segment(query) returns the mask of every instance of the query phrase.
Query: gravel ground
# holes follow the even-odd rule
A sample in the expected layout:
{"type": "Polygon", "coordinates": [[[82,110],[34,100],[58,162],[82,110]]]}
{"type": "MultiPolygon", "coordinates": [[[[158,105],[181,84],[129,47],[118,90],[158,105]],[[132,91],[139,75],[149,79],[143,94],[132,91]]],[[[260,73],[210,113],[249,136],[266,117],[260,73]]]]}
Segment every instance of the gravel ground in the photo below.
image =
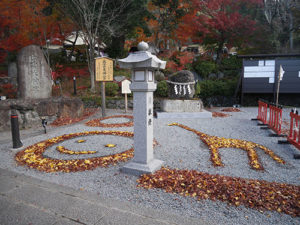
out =
{"type": "MultiPolygon", "coordinates": [[[[295,147],[288,145],[281,145],[277,144],[278,137],[268,137],[270,130],[261,130],[251,118],[255,118],[257,114],[257,108],[241,108],[242,112],[224,112],[233,116],[223,118],[201,119],[154,119],[154,136],[159,144],[154,150],[155,157],[164,161],[167,167],[183,169],[194,169],[199,171],[236,177],[257,179],[300,185],[300,166],[299,161],[293,159],[293,154],[299,152],[295,147]],[[167,123],[177,122],[210,135],[215,135],[221,137],[243,139],[264,145],[272,150],[288,163],[281,166],[259,150],[258,153],[265,171],[257,171],[250,169],[246,152],[238,149],[220,149],[221,158],[225,166],[220,168],[213,167],[210,158],[210,153],[208,149],[195,134],[176,126],[168,127],[167,123]]],[[[300,218],[294,218],[288,215],[271,211],[261,212],[241,206],[237,207],[228,205],[224,202],[207,200],[198,201],[190,197],[183,197],[179,195],[166,193],[160,189],[148,190],[141,188],[137,188],[136,177],[122,174],[119,170],[125,163],[107,168],[98,168],[92,171],[72,173],[59,173],[49,174],[41,172],[22,166],[17,166],[14,160],[14,155],[17,151],[11,149],[11,142],[0,141],[0,167],[51,182],[70,187],[96,193],[103,197],[127,201],[146,207],[160,209],[181,215],[201,218],[208,222],[211,218],[216,224],[300,224],[300,218]]],[[[58,144],[72,150],[97,150],[96,155],[88,155],[92,157],[115,153],[126,150],[133,145],[133,138],[114,136],[95,135],[72,139],[58,144]],[[116,148],[107,148],[103,146],[108,143],[117,144],[116,148]],[[85,139],[85,143],[76,143],[80,139],[85,139]]],[[[40,141],[64,134],[86,131],[99,130],[114,130],[133,131],[133,127],[107,128],[91,127],[85,126],[82,122],[74,125],[49,130],[47,134],[36,135],[22,140],[25,147],[40,141]]],[[[49,148],[44,154],[50,157],[63,159],[79,158],[85,156],[63,156],[55,150],[56,145],[49,148]]],[[[102,121],[108,123],[117,123],[125,122],[129,120],[122,118],[116,118],[102,121]]],[[[108,110],[107,115],[125,114],[121,111],[108,110]]],[[[285,109],[283,115],[284,119],[288,120],[290,109],[285,109]]],[[[220,111],[221,107],[213,110],[220,111]]]]}

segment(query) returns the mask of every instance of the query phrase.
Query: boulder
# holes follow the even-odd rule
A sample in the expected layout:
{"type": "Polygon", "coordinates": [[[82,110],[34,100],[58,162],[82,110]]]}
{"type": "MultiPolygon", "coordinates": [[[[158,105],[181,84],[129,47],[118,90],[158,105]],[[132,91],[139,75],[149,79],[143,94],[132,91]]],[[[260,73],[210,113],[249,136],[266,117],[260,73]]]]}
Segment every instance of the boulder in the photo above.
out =
{"type": "Polygon", "coordinates": [[[155,74],[155,79],[157,82],[165,80],[165,78],[164,73],[160,71],[156,71],[155,74]]]}
{"type": "Polygon", "coordinates": [[[189,99],[193,98],[193,97],[195,93],[195,81],[193,73],[187,70],[183,70],[172,74],[169,78],[169,83],[168,81],[169,87],[169,97],[172,98],[178,98],[189,99]]]}

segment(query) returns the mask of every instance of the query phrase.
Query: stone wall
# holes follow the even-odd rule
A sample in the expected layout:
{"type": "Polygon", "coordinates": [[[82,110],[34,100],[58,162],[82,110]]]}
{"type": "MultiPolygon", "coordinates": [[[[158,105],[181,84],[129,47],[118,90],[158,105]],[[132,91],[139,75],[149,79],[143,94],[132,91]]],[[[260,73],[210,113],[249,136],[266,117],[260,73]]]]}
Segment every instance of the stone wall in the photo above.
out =
{"type": "Polygon", "coordinates": [[[52,99],[32,100],[25,100],[11,99],[0,101],[0,131],[10,130],[10,117],[11,109],[16,109],[18,117],[19,125],[20,129],[25,129],[33,127],[41,126],[41,117],[45,117],[49,124],[50,123],[60,117],[65,117],[67,116],[72,118],[79,117],[83,114],[84,107],[83,103],[80,99],[76,98],[50,98],[52,99]]]}
{"type": "MultiPolygon", "coordinates": [[[[110,99],[112,100],[107,100],[106,103],[107,108],[114,109],[125,109],[125,101],[124,99],[120,99],[116,100],[110,99]]],[[[128,100],[128,108],[131,109],[133,108],[133,100],[128,100]]]]}
{"type": "MultiPolygon", "coordinates": [[[[106,107],[110,109],[125,109],[125,100],[123,99],[108,99],[110,100],[106,100],[106,107]]],[[[95,108],[100,107],[97,103],[97,102],[96,102],[92,100],[88,101],[85,101],[84,104],[86,108],[95,108]]],[[[162,100],[155,98],[153,104],[154,102],[154,108],[155,110],[159,110],[160,108],[160,101],[162,100]]],[[[132,109],[133,107],[133,101],[134,100],[130,99],[128,101],[128,109],[132,109]]]]}

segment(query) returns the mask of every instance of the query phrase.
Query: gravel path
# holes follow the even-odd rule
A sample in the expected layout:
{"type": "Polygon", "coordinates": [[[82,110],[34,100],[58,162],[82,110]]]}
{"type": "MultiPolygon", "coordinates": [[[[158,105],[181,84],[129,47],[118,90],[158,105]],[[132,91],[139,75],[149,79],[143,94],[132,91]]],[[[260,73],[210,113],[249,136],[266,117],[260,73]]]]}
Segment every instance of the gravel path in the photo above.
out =
{"type": "MultiPolygon", "coordinates": [[[[183,169],[193,169],[214,174],[219,174],[229,176],[255,179],[300,185],[300,162],[292,158],[293,154],[299,152],[295,147],[288,145],[277,145],[278,137],[268,137],[270,130],[261,130],[251,118],[255,118],[257,114],[257,108],[241,108],[242,112],[224,112],[233,116],[223,118],[201,119],[154,119],[154,136],[159,144],[154,150],[155,157],[164,161],[167,167],[183,169]],[[250,168],[246,152],[238,149],[220,149],[221,158],[225,166],[220,168],[213,167],[210,158],[210,152],[204,143],[193,133],[176,126],[166,126],[173,122],[180,123],[207,134],[221,137],[242,139],[261,144],[269,148],[286,161],[286,165],[280,165],[260,151],[257,151],[265,171],[256,171],[250,168]]],[[[79,172],[70,174],[62,173],[48,174],[21,166],[17,166],[14,160],[14,155],[16,151],[11,149],[11,143],[5,142],[0,142],[0,167],[58,184],[96,193],[105,198],[112,198],[124,201],[129,201],[145,207],[160,209],[181,215],[202,218],[207,221],[211,219],[218,224],[300,224],[300,218],[294,218],[290,216],[271,211],[261,212],[241,206],[230,206],[224,202],[207,200],[198,201],[193,198],[166,193],[159,189],[148,190],[136,187],[136,177],[122,174],[119,170],[125,163],[107,168],[98,168],[92,171],[79,172]]],[[[92,157],[116,153],[130,148],[133,144],[132,138],[95,135],[65,141],[59,144],[71,150],[97,150],[96,155],[87,156],[92,157]],[[105,148],[104,145],[109,143],[118,144],[116,148],[105,148]],[[86,139],[85,143],[76,143],[80,139],[86,139]]],[[[92,127],[85,126],[82,122],[74,125],[52,129],[46,134],[37,135],[22,140],[25,147],[40,141],[64,134],[86,131],[99,130],[114,130],[133,131],[133,127],[108,128],[92,127]]],[[[64,159],[79,158],[84,156],[63,156],[55,150],[56,145],[49,148],[44,154],[50,157],[64,159]]],[[[127,122],[127,119],[115,118],[103,121],[107,123],[116,123],[127,122]]],[[[107,115],[113,115],[125,114],[121,111],[108,110],[107,115]]],[[[285,109],[283,115],[288,121],[290,109],[285,109]]],[[[214,110],[219,112],[221,108],[214,110]]]]}

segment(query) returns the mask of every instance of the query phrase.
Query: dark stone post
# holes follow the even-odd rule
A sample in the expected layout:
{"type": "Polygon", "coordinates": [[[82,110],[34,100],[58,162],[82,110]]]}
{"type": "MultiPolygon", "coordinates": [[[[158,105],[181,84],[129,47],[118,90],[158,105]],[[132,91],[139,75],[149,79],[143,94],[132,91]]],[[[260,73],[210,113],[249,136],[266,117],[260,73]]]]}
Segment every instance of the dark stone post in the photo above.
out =
{"type": "Polygon", "coordinates": [[[13,108],[11,111],[11,126],[12,136],[13,144],[13,148],[19,148],[23,146],[22,142],[20,140],[19,127],[18,120],[18,116],[15,110],[13,108]]]}

